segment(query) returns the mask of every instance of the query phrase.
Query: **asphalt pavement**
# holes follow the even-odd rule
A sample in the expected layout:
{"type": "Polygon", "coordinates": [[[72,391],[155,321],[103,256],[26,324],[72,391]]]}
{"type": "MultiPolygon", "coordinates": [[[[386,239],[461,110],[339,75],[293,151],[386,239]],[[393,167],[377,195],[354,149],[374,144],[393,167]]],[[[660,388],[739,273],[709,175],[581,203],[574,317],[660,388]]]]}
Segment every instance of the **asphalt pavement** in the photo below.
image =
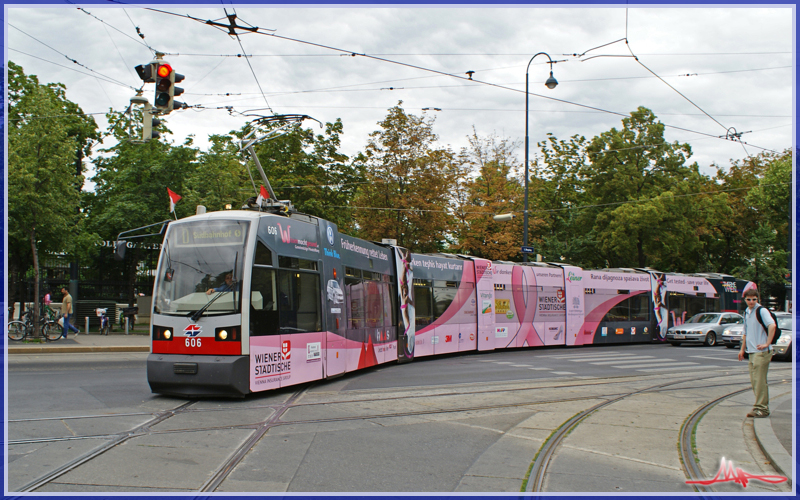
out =
{"type": "MultiPolygon", "coordinates": [[[[782,392],[775,390],[770,402],[771,413],[768,418],[752,418],[755,441],[776,471],[792,480],[793,465],[792,450],[793,405],[792,392],[782,392]]],[[[140,329],[127,334],[119,331],[113,332],[107,336],[91,333],[70,334],[68,338],[46,343],[9,342],[7,351],[9,355],[27,355],[102,352],[150,352],[149,331],[140,329]]],[[[740,418],[746,421],[745,412],[737,410],[742,415],[730,414],[730,418],[740,418]]],[[[748,391],[745,395],[752,401],[752,393],[748,391]]],[[[704,420],[697,430],[700,431],[704,420]]]]}

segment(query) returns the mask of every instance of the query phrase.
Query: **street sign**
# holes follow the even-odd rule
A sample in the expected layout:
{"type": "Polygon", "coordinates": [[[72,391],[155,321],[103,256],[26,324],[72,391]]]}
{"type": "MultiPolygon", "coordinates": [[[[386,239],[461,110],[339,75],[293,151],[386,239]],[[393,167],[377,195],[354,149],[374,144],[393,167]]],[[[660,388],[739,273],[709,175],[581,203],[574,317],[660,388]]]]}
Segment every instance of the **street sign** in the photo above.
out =
{"type": "Polygon", "coordinates": [[[531,254],[535,253],[535,251],[534,247],[530,246],[522,246],[521,249],[521,253],[527,254],[531,254]]]}

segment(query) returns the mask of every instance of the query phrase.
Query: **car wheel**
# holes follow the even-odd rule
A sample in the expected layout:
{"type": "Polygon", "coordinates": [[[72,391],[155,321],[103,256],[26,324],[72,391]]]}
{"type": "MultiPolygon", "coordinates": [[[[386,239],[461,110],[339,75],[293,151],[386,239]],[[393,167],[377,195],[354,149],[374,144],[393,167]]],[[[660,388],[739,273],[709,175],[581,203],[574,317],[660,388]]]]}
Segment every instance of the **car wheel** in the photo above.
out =
{"type": "Polygon", "coordinates": [[[671,342],[669,343],[673,346],[679,346],[682,344],[679,342],[671,342]]]}
{"type": "Polygon", "coordinates": [[[714,346],[716,343],[716,337],[714,332],[708,332],[704,342],[706,346],[714,346]]]}

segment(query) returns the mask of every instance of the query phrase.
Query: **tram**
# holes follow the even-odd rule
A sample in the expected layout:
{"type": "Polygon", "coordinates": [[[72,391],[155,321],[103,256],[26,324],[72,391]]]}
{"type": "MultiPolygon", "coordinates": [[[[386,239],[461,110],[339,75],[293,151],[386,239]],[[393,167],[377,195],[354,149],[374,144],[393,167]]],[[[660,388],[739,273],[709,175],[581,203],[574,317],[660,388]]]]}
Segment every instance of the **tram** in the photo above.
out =
{"type": "Polygon", "coordinates": [[[151,352],[147,360],[147,376],[152,392],[185,397],[244,396],[248,394],[332,377],[383,363],[412,361],[416,357],[471,351],[486,351],[516,348],[662,341],[668,327],[686,320],[698,311],[740,310],[739,297],[749,283],[726,275],[678,275],[647,269],[586,270],[566,264],[496,262],[464,255],[417,254],[395,245],[367,241],[341,234],[332,222],[288,210],[265,211],[257,206],[247,210],[229,210],[196,215],[170,222],[165,233],[155,281],[151,315],[151,352]]]}

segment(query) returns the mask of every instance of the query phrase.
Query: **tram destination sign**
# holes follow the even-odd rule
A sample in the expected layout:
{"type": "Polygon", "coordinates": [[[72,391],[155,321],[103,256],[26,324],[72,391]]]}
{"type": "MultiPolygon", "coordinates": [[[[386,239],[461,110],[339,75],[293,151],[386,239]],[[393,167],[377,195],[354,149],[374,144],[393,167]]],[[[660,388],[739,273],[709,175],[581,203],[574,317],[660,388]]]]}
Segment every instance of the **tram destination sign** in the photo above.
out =
{"type": "Polygon", "coordinates": [[[172,239],[177,246],[190,246],[194,247],[209,246],[217,246],[240,245],[244,243],[246,232],[248,222],[234,221],[218,221],[213,222],[206,222],[178,225],[174,225],[175,236],[172,239]]]}

